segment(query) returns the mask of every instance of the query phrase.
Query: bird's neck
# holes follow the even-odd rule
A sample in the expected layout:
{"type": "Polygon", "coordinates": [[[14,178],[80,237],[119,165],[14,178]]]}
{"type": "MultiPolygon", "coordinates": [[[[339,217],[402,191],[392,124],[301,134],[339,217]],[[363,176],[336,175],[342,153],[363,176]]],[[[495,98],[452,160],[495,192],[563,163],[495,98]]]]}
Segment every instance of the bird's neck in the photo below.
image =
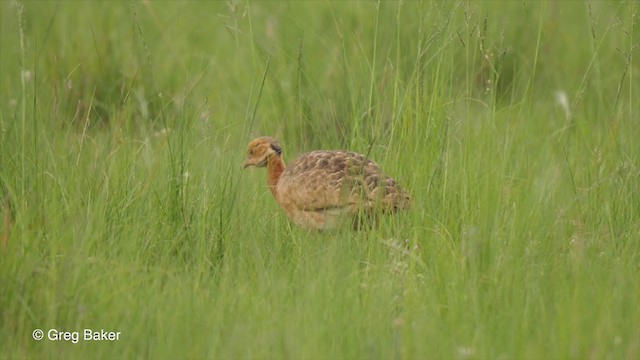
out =
{"type": "Polygon", "coordinates": [[[280,155],[274,155],[269,157],[267,165],[268,185],[275,198],[276,196],[276,186],[280,177],[285,169],[285,164],[280,155]]]}

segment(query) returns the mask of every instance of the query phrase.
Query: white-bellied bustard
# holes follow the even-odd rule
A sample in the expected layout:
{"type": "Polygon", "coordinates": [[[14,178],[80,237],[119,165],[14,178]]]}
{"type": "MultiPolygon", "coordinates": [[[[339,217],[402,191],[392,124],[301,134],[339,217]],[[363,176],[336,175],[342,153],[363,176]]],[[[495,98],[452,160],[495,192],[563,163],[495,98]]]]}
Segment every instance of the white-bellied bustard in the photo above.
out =
{"type": "Polygon", "coordinates": [[[276,139],[269,137],[260,137],[253,140],[248,147],[248,156],[243,166],[267,167],[268,185],[275,198],[293,222],[305,228],[324,229],[333,229],[346,220],[352,222],[355,227],[359,227],[363,222],[379,213],[394,213],[401,209],[408,209],[411,204],[411,198],[408,192],[397,184],[395,180],[384,174],[376,163],[361,154],[348,151],[314,151],[301,155],[287,167],[283,161],[282,148],[276,139]]]}

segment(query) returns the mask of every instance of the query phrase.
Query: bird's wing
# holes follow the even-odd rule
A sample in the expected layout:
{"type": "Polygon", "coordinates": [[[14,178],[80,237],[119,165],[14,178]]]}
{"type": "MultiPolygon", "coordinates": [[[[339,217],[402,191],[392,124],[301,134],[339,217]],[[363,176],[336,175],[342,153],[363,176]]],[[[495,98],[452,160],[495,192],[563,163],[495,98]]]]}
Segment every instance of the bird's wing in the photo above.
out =
{"type": "Polygon", "coordinates": [[[392,205],[389,201],[389,195],[398,192],[398,188],[394,180],[384,175],[377,164],[361,154],[345,151],[314,151],[301,156],[289,165],[278,182],[278,195],[281,203],[285,206],[293,206],[299,210],[312,211],[340,209],[348,208],[352,211],[377,207],[386,208],[392,205]]]}

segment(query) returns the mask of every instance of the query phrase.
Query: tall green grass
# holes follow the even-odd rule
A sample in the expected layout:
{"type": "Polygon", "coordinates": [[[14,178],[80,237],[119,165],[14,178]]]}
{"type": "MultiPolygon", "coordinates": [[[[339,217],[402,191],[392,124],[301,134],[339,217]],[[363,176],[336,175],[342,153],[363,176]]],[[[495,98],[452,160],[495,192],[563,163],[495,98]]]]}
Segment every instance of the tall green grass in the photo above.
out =
{"type": "Polygon", "coordinates": [[[640,358],[640,186],[639,75],[640,6],[632,2],[97,2],[0,1],[0,186],[3,246],[0,252],[0,358],[147,358],[640,358]],[[260,134],[280,138],[287,162],[302,152],[320,148],[343,148],[366,153],[413,193],[414,208],[365,231],[308,232],[291,224],[270,195],[263,171],[240,170],[247,142],[260,134]],[[121,331],[118,342],[33,340],[33,329],[79,331],[85,329],[121,331]]]}

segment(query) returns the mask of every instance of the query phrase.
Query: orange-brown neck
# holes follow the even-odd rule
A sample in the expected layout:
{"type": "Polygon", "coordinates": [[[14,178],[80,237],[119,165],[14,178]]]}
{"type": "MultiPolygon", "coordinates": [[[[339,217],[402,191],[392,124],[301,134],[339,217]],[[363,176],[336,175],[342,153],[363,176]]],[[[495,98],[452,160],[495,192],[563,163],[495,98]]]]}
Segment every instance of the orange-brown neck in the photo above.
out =
{"type": "Polygon", "coordinates": [[[285,169],[285,164],[281,156],[276,154],[269,157],[267,165],[268,185],[275,198],[276,196],[276,186],[280,177],[285,169]]]}

